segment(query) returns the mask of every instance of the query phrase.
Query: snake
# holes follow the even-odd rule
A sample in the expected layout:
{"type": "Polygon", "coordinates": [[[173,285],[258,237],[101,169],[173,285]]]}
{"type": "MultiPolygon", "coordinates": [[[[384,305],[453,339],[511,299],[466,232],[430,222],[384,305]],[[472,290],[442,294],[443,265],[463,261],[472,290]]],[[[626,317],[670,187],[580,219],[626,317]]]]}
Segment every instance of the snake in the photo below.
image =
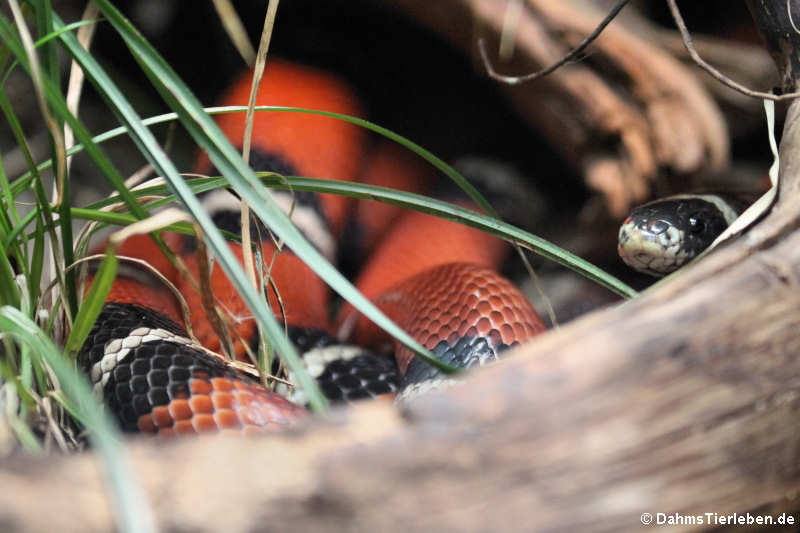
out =
{"type": "MultiPolygon", "coordinates": [[[[180,261],[181,269],[168,259],[149,235],[129,236],[115,253],[140,261],[122,263],[101,311],[79,353],[78,362],[96,394],[125,431],[164,436],[217,432],[252,434],[282,430],[308,418],[308,396],[289,371],[274,385],[251,366],[251,355],[258,352],[260,335],[255,321],[223,270],[200,253],[197,237],[162,232],[163,241],[180,261]],[[212,301],[223,327],[216,326],[207,301],[212,301]],[[180,299],[164,286],[164,278],[175,287],[180,299]],[[208,270],[208,287],[196,282],[208,270]]],[[[271,190],[272,197],[306,237],[329,261],[336,261],[344,242],[357,239],[359,244],[345,248],[361,263],[353,283],[384,313],[438,359],[461,369],[490,364],[509,348],[526,342],[546,330],[541,319],[521,291],[497,271],[510,246],[496,237],[443,218],[374,201],[353,201],[340,195],[271,190]]],[[[306,370],[330,401],[344,403],[370,398],[400,397],[412,399],[454,381],[382,330],[347,302],[338,306],[325,282],[289,248],[279,246],[259,220],[250,220],[254,246],[269,274],[264,296],[301,356],[306,370]]],[[[257,113],[253,123],[249,163],[254,170],[291,176],[356,181],[414,191],[423,189],[431,181],[430,170],[420,159],[393,142],[368,138],[364,130],[333,117],[299,113],[257,113]]],[[[363,117],[362,105],[353,88],[330,72],[271,57],[258,89],[254,103],[329,111],[363,117]]],[[[241,232],[241,202],[231,192],[221,189],[208,192],[202,201],[217,226],[235,234],[241,232]]],[[[241,149],[246,129],[243,114],[217,115],[216,123],[234,146],[241,149]]],[[[247,105],[253,76],[250,71],[233,80],[220,105],[247,105]]],[[[195,170],[201,174],[218,175],[206,154],[196,157],[195,170]]],[[[227,246],[243,262],[242,243],[231,241],[227,246]]],[[[280,374],[279,363],[268,370],[280,374]]],[[[477,209],[463,199],[461,205],[477,209]]]]}
{"type": "Polygon", "coordinates": [[[756,193],[686,193],[661,198],[634,208],[620,226],[618,237],[618,254],[625,263],[640,272],[656,277],[661,277],[676,271],[706,250],[755,199],[756,193]]]}

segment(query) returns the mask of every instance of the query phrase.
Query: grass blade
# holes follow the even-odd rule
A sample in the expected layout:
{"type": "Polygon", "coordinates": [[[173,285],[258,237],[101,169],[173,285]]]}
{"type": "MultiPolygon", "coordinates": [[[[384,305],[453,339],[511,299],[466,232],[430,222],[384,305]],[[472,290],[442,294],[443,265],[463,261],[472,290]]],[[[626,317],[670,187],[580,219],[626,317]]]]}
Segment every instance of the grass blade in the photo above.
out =
{"type": "Polygon", "coordinates": [[[83,376],[79,375],[45,333],[18,309],[7,306],[0,308],[0,330],[28,346],[39,364],[46,364],[51,367],[75,413],[77,418],[90,430],[89,436],[103,463],[110,480],[111,494],[116,509],[117,523],[121,530],[132,533],[148,533],[156,531],[151,509],[142,490],[119,445],[117,431],[107,412],[94,399],[83,376]]]}
{"type": "MultiPolygon", "coordinates": [[[[336,194],[352,198],[377,201],[438,216],[479,229],[512,243],[518,244],[541,256],[564,266],[622,296],[628,298],[635,296],[637,292],[626,284],[583,259],[529,232],[510,224],[481,213],[444,201],[418,194],[379,186],[336,180],[327,180],[290,176],[276,176],[270,173],[257,173],[265,185],[274,189],[336,194]]],[[[196,178],[188,182],[195,194],[224,187],[228,184],[223,178],[196,178]]],[[[78,218],[91,216],[94,221],[93,210],[113,203],[119,199],[112,197],[79,210],[78,218]]],[[[136,194],[161,196],[169,192],[162,185],[136,190],[136,194]]],[[[154,207],[174,201],[167,194],[163,199],[155,201],[150,206],[154,207]]],[[[114,215],[121,218],[125,215],[114,215]]]]}
{"type": "Polygon", "coordinates": [[[81,348],[97,318],[101,312],[116,276],[118,268],[118,259],[110,248],[105,255],[75,319],[73,328],[70,332],[65,344],[65,351],[69,354],[76,352],[81,348]]]}
{"type": "MultiPolygon", "coordinates": [[[[84,125],[73,116],[69,111],[59,88],[54,86],[47,78],[43,78],[42,83],[44,92],[53,112],[66,121],[73,130],[77,139],[97,166],[99,171],[109,180],[133,214],[139,219],[146,218],[149,214],[136,201],[124,184],[124,179],[109,159],[92,139],[84,125]]],[[[0,37],[26,71],[30,73],[30,68],[23,50],[14,37],[13,31],[9,23],[4,17],[0,16],[0,37]]],[[[71,37],[80,49],[73,34],[61,32],[59,34],[62,42],[71,37]]],[[[27,184],[23,181],[16,187],[12,184],[12,189],[17,194],[26,188],[27,184]]],[[[64,24],[53,14],[54,24],[58,31],[62,30],[64,24]]]]}

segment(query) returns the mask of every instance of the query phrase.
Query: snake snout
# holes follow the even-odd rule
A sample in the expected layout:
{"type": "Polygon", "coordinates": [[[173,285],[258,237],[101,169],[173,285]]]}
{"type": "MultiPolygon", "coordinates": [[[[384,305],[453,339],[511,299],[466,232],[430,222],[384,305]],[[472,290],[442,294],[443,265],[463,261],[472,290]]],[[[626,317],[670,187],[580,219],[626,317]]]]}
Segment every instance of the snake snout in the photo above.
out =
{"type": "Polygon", "coordinates": [[[680,244],[682,240],[682,233],[671,222],[661,219],[643,219],[633,216],[620,227],[618,245],[618,252],[623,261],[633,268],[641,272],[656,276],[662,276],[677,268],[683,262],[680,251],[680,244]]]}
{"type": "Polygon", "coordinates": [[[641,272],[656,276],[663,276],[676,270],[708,248],[712,243],[738,215],[743,207],[740,202],[732,203],[720,195],[700,194],[696,195],[685,194],[668,197],[634,208],[620,228],[618,246],[619,255],[628,265],[641,272]]]}

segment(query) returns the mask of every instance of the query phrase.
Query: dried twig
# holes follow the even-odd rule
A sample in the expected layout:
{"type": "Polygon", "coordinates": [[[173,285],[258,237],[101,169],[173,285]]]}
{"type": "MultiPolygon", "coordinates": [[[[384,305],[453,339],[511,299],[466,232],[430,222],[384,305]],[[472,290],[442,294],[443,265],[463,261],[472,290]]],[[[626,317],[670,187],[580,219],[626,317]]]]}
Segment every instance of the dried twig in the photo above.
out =
{"type": "MultiPolygon", "coordinates": [[[[74,116],[78,117],[78,112],[82,90],[85,78],[83,70],[75,59],[73,59],[70,66],[70,71],[67,95],[66,98],[67,107],[74,116]]],[[[77,33],[78,41],[83,48],[88,51],[98,24],[94,23],[80,27],[77,33]]],[[[94,2],[88,3],[82,16],[82,21],[89,21],[97,18],[99,11],[98,7],[94,2]]],[[[74,145],[74,132],[68,124],[64,124],[64,132],[65,148],[68,149],[74,145]]],[[[66,158],[66,165],[68,171],[72,161],[72,155],[66,158]]]]}
{"type": "MultiPolygon", "coordinates": [[[[245,130],[243,139],[242,156],[245,162],[249,163],[254,115],[254,109],[262,76],[265,66],[278,6],[280,0],[271,0],[268,5],[258,51],[255,61],[252,83],[245,120],[245,130]]],[[[241,229],[243,257],[246,274],[254,287],[258,287],[255,271],[251,246],[250,211],[248,204],[242,200],[241,207],[241,229]]]]}
{"type": "MultiPolygon", "coordinates": [[[[800,97],[800,92],[795,92],[778,95],[759,91],[755,91],[733,80],[705,61],[695,49],[692,39],[685,22],[676,3],[676,0],[666,0],[677,27],[680,33],[684,44],[689,54],[695,63],[717,80],[732,89],[743,94],[748,96],[777,101],[792,99],[800,97]]],[[[789,9],[788,2],[787,9],[789,9]]]]}
{"type": "Polygon", "coordinates": [[[492,78],[498,81],[511,85],[515,85],[531,81],[547,75],[576,58],[580,54],[595,40],[605,28],[629,2],[631,0],[620,0],[611,10],[609,13],[590,35],[585,38],[578,46],[574,48],[559,60],[550,66],[535,72],[521,76],[509,76],[498,74],[491,64],[486,50],[485,39],[482,38],[478,40],[478,45],[481,57],[488,74],[492,78]]]}
{"type": "Polygon", "coordinates": [[[242,22],[230,0],[212,0],[215,8],[226,32],[239,53],[248,65],[252,65],[255,60],[256,54],[248,38],[247,32],[242,22]]]}

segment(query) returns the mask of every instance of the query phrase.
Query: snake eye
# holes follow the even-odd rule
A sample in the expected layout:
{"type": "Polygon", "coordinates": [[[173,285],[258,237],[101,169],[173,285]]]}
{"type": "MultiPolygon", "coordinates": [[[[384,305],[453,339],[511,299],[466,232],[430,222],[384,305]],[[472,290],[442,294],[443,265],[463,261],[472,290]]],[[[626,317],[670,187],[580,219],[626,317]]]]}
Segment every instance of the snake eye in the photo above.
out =
{"type": "Polygon", "coordinates": [[[696,234],[704,231],[706,227],[704,222],[698,217],[693,216],[688,219],[689,225],[689,231],[696,234]]]}
{"type": "Polygon", "coordinates": [[[663,234],[671,226],[666,222],[657,218],[656,220],[652,220],[647,223],[646,227],[649,232],[655,235],[663,234]]]}

